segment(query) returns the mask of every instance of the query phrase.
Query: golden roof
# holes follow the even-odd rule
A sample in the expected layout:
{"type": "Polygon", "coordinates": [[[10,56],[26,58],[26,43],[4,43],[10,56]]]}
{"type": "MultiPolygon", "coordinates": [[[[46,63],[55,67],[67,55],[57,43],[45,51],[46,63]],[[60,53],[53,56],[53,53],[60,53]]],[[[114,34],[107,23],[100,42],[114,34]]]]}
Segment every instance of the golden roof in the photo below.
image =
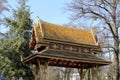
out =
{"type": "Polygon", "coordinates": [[[101,49],[97,43],[97,42],[93,33],[91,30],[85,30],[70,28],[57,25],[45,22],[39,22],[38,24],[34,24],[33,29],[32,38],[30,44],[30,49],[35,49],[36,51],[36,53],[24,59],[23,63],[35,63],[37,58],[38,59],[42,62],[40,63],[44,62],[45,59],[49,59],[49,65],[52,66],[57,66],[66,67],[77,68],[81,67],[86,68],[95,67],[96,65],[101,66],[110,64],[110,62],[99,58],[92,54],[96,54],[93,52],[99,51],[99,49],[101,49]],[[80,49],[78,49],[72,53],[72,49],[70,52],[65,50],[65,47],[69,47],[70,48],[72,46],[74,45],[74,47],[77,47],[82,48],[80,49]],[[62,45],[63,46],[58,48],[61,50],[59,50],[55,48],[51,48],[51,46],[55,45],[56,44],[62,45]],[[89,53],[84,52],[81,50],[82,49],[88,49],[90,48],[89,53]],[[92,45],[92,49],[91,47],[92,45]],[[78,51],[78,54],[77,52],[78,51]],[[82,65],[83,64],[85,65],[82,65]]]}
{"type": "Polygon", "coordinates": [[[95,37],[92,31],[90,30],[86,30],[71,28],[61,26],[45,22],[39,22],[39,23],[34,25],[34,29],[36,40],[36,42],[40,42],[45,40],[46,39],[61,41],[69,43],[75,43],[80,44],[91,45],[98,46],[97,42],[96,41],[95,37]]]}

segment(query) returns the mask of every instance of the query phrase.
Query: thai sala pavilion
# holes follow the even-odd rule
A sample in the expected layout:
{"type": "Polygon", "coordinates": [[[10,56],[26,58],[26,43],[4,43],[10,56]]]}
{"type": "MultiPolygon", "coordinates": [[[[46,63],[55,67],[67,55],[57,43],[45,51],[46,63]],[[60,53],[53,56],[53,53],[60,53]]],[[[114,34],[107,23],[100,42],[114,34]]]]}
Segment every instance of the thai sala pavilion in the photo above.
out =
{"type": "Polygon", "coordinates": [[[83,80],[84,78],[84,70],[91,69],[91,75],[92,80],[96,80],[95,77],[93,70],[96,69],[101,66],[109,65],[112,62],[108,61],[107,61],[97,57],[97,56],[95,55],[103,53],[97,41],[96,42],[96,38],[92,31],[93,30],[83,30],[71,28],[66,27],[53,24],[49,23],[39,20],[38,24],[33,24],[33,29],[31,37],[30,48],[32,50],[34,50],[34,54],[31,55],[27,57],[23,60],[23,62],[29,65],[32,70],[35,77],[35,80],[47,80],[47,70],[48,66],[66,67],[71,68],[76,68],[81,70],[80,73],[81,75],[80,80],[83,80]]]}

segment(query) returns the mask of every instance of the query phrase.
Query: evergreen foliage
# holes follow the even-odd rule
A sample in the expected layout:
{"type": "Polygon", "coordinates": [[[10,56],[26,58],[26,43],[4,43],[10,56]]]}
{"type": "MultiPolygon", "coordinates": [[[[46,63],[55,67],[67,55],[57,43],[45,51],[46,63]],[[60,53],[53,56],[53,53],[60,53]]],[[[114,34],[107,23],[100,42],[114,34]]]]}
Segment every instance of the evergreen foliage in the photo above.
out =
{"type": "Polygon", "coordinates": [[[31,71],[29,67],[21,62],[22,56],[23,58],[28,56],[33,53],[31,53],[30,49],[29,51],[29,42],[31,33],[32,25],[31,27],[32,21],[30,18],[30,13],[31,15],[30,11],[29,6],[26,5],[26,0],[19,0],[18,4],[19,4],[16,10],[13,10],[13,16],[9,18],[6,18],[5,20],[6,22],[6,26],[9,27],[9,31],[4,35],[8,37],[5,37],[1,39],[0,40],[0,57],[1,55],[0,62],[0,71],[4,76],[6,80],[10,80],[13,77],[17,80],[21,77],[23,77],[24,80],[33,80],[33,76],[31,71]]]}

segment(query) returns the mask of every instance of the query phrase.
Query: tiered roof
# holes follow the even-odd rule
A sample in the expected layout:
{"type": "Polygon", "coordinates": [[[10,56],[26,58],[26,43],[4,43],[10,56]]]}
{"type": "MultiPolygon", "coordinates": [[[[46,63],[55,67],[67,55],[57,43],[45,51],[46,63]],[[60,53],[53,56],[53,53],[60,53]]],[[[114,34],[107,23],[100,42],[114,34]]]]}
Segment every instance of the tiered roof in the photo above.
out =
{"type": "Polygon", "coordinates": [[[80,45],[84,44],[83,45],[98,46],[98,44],[96,40],[95,36],[92,31],[93,30],[86,30],[71,28],[65,27],[58,25],[53,24],[45,22],[41,22],[43,23],[36,24],[34,25],[34,29],[35,33],[36,41],[39,42],[46,40],[50,40],[63,42],[68,43],[79,44],[77,45],[81,44],[80,45]]]}
{"type": "Polygon", "coordinates": [[[33,50],[38,51],[36,53],[26,58],[25,58],[23,62],[28,63],[35,63],[37,58],[38,59],[41,61],[41,64],[44,63],[44,60],[47,59],[49,60],[49,65],[51,66],[55,66],[68,67],[77,68],[81,67],[86,68],[95,67],[97,64],[98,66],[110,64],[110,62],[108,61],[106,61],[95,56],[95,54],[99,52],[100,53],[102,52],[100,47],[97,42],[95,36],[91,30],[84,30],[72,28],[65,27],[49,23],[45,22],[42,21],[37,24],[34,24],[33,27],[33,31],[30,44],[30,49],[33,50]]]}

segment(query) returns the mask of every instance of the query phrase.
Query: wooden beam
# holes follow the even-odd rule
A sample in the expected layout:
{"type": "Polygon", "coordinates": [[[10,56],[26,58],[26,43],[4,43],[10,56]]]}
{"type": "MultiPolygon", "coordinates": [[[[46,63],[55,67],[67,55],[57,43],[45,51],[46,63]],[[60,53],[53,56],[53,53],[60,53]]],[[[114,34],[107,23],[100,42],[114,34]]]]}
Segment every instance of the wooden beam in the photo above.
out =
{"type": "Polygon", "coordinates": [[[38,67],[37,72],[37,76],[35,76],[35,80],[47,80],[47,70],[48,66],[49,62],[48,64],[49,60],[48,59],[44,59],[44,63],[43,60],[37,59],[36,58],[37,64],[36,66],[38,67]],[[41,63],[42,61],[42,65],[41,63]]]}
{"type": "Polygon", "coordinates": [[[37,65],[35,64],[30,64],[30,67],[34,76],[34,78],[35,80],[39,80],[39,78],[38,69],[39,69],[37,65]]]}

